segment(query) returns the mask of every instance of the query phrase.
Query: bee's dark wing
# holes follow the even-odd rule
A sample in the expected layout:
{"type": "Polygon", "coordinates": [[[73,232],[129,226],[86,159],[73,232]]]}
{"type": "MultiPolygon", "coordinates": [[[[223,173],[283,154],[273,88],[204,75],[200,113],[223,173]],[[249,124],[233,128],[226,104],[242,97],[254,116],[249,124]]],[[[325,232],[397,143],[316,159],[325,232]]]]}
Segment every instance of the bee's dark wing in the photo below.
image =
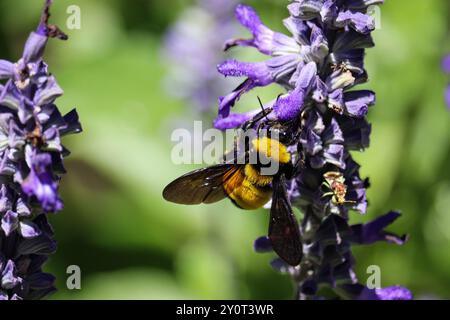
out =
{"type": "Polygon", "coordinates": [[[223,189],[223,184],[236,173],[243,168],[240,166],[229,164],[221,164],[193,171],[182,176],[175,180],[165,187],[163,194],[165,200],[179,204],[184,204],[191,205],[205,203],[213,203],[224,199],[226,195],[223,189]]]}
{"type": "Polygon", "coordinates": [[[284,175],[274,178],[273,185],[273,194],[269,228],[269,237],[273,248],[280,258],[281,258],[290,265],[295,266],[299,264],[303,254],[299,226],[287,196],[285,185],[285,180],[284,175]]]}

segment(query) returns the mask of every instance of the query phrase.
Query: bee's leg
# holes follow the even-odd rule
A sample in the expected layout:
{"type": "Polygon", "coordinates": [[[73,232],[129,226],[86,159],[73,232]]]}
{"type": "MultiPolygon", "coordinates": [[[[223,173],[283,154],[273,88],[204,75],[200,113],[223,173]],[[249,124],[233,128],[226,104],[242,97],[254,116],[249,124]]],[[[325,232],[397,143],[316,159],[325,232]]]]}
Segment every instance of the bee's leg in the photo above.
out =
{"type": "Polygon", "coordinates": [[[297,176],[300,172],[303,167],[304,169],[305,163],[304,158],[300,157],[296,160],[295,165],[293,165],[293,170],[292,174],[293,176],[297,176]]]}
{"type": "MultiPolygon", "coordinates": [[[[328,182],[324,181],[323,183],[322,181],[321,187],[324,187],[329,190],[332,190],[332,188],[330,184],[328,182]]],[[[334,194],[333,191],[332,193],[334,194]]]]}
{"type": "Polygon", "coordinates": [[[293,164],[290,162],[289,162],[283,165],[283,172],[287,180],[290,180],[294,178],[295,176],[296,171],[293,164]]]}
{"type": "Polygon", "coordinates": [[[328,193],[324,193],[321,198],[324,198],[329,196],[333,196],[333,202],[335,197],[334,192],[326,192],[328,193]]]}

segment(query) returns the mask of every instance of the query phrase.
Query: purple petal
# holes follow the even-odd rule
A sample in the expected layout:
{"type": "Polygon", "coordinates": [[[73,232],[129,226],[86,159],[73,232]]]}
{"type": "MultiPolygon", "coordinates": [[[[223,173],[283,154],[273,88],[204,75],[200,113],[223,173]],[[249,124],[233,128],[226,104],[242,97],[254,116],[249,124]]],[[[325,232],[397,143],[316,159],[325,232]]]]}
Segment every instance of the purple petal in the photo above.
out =
{"type": "Polygon", "coordinates": [[[312,130],[308,130],[308,131],[303,134],[305,135],[302,135],[301,143],[302,143],[305,150],[308,154],[314,156],[323,150],[322,141],[321,137],[315,132],[312,130]]]}
{"type": "Polygon", "coordinates": [[[10,210],[8,210],[4,215],[1,221],[1,227],[3,230],[6,236],[9,236],[18,226],[18,215],[17,213],[10,210]]]}
{"type": "Polygon", "coordinates": [[[296,85],[296,86],[304,90],[308,90],[312,84],[317,74],[317,67],[316,63],[312,62],[311,62],[307,64],[301,69],[296,85]]]}
{"type": "Polygon", "coordinates": [[[19,197],[16,203],[16,209],[17,213],[21,216],[25,216],[26,217],[31,215],[31,211],[30,209],[21,197],[19,197]]]}
{"type": "Polygon", "coordinates": [[[1,286],[6,289],[12,289],[18,285],[22,282],[21,278],[16,276],[17,270],[16,272],[16,267],[13,261],[9,259],[2,273],[1,286]]]}
{"type": "Polygon", "coordinates": [[[65,115],[64,116],[63,118],[66,123],[64,128],[60,128],[60,135],[63,136],[68,134],[72,134],[79,133],[82,131],[82,127],[79,121],[79,117],[77,112],[75,108],[65,115]]]}
{"type": "Polygon", "coordinates": [[[249,46],[257,48],[262,53],[270,55],[277,51],[289,51],[290,48],[299,48],[299,47],[295,40],[283,34],[275,32],[266,27],[261,21],[255,10],[252,7],[240,4],[236,8],[235,14],[238,21],[252,33],[253,38],[248,40],[238,39],[229,40],[225,45],[226,50],[236,45],[245,46],[249,46]]]}
{"type": "Polygon", "coordinates": [[[258,86],[266,86],[276,81],[276,80],[286,76],[293,72],[298,64],[296,60],[299,58],[294,55],[289,55],[285,56],[279,56],[264,62],[254,63],[250,63],[240,62],[236,60],[228,60],[218,66],[218,71],[226,76],[241,77],[247,76],[249,78],[240,85],[231,93],[224,97],[219,97],[219,113],[220,117],[225,118],[229,115],[230,110],[243,94],[258,86]]]}
{"type": "Polygon", "coordinates": [[[326,144],[340,144],[344,143],[343,133],[339,125],[336,120],[336,119],[332,118],[330,124],[326,129],[323,134],[323,139],[326,144]]]}
{"type": "Polygon", "coordinates": [[[222,97],[219,98],[219,115],[221,118],[225,118],[229,116],[231,107],[233,107],[235,104],[245,92],[252,90],[255,86],[252,80],[248,79],[245,81],[240,85],[231,93],[226,96],[222,97]]]}
{"type": "Polygon", "coordinates": [[[13,78],[15,73],[15,69],[14,64],[8,61],[4,60],[0,60],[0,79],[9,79],[13,78]]]}
{"type": "Polygon", "coordinates": [[[391,224],[402,215],[398,212],[392,211],[387,214],[376,219],[366,224],[360,224],[351,226],[353,234],[350,241],[360,244],[372,244],[379,241],[384,241],[400,245],[404,244],[407,240],[407,235],[400,236],[384,231],[385,228],[391,224]]]}
{"type": "Polygon", "coordinates": [[[352,116],[359,118],[366,116],[368,112],[368,107],[374,105],[376,100],[376,97],[374,92],[367,90],[363,90],[359,91],[355,91],[347,92],[344,95],[345,105],[347,113],[352,116]]]}
{"type": "Polygon", "coordinates": [[[283,22],[285,26],[290,32],[294,37],[296,41],[302,45],[310,45],[310,29],[306,23],[306,22],[300,19],[290,16],[290,17],[284,20],[283,22]]]}
{"type": "Polygon", "coordinates": [[[300,14],[300,4],[298,2],[294,2],[290,4],[287,7],[291,16],[296,17],[298,17],[300,14]]]}
{"type": "Polygon", "coordinates": [[[2,184],[0,190],[0,212],[5,212],[12,209],[12,196],[9,188],[4,184],[2,184]]]}
{"type": "Polygon", "coordinates": [[[44,86],[40,87],[38,91],[35,93],[34,102],[36,106],[41,106],[45,104],[49,104],[54,102],[56,98],[62,96],[64,92],[63,91],[59,85],[57,84],[56,79],[52,76],[50,76],[44,86]]]}
{"type": "Polygon", "coordinates": [[[315,61],[320,61],[322,60],[328,55],[329,51],[327,38],[322,29],[317,26],[313,24],[312,27],[310,41],[311,51],[315,58],[316,58],[315,61]]]}
{"type": "Polygon", "coordinates": [[[48,255],[53,254],[56,250],[56,242],[48,236],[42,233],[40,236],[28,239],[23,239],[19,244],[17,248],[17,253],[23,255],[33,254],[40,255],[48,255]]]}
{"type": "Polygon", "coordinates": [[[233,59],[224,62],[218,66],[218,71],[225,76],[240,77],[247,77],[253,81],[256,86],[266,86],[274,81],[271,71],[266,62],[252,63],[241,62],[233,59]]]}
{"type": "Polygon", "coordinates": [[[353,12],[348,10],[346,11],[340,12],[336,20],[336,27],[346,27],[348,26],[353,28],[357,31],[364,34],[368,34],[375,29],[375,23],[374,19],[370,16],[359,12],[353,12]]]}
{"type": "Polygon", "coordinates": [[[412,300],[413,298],[411,291],[406,288],[399,286],[392,286],[390,287],[383,288],[377,289],[375,289],[377,295],[380,300],[412,300]]]}
{"type": "Polygon", "coordinates": [[[257,110],[241,114],[233,113],[229,114],[226,118],[217,118],[214,122],[214,126],[216,129],[223,130],[237,128],[244,124],[246,122],[253,118],[253,117],[261,111],[257,110]]]}
{"type": "Polygon", "coordinates": [[[338,14],[338,9],[335,3],[335,1],[331,0],[327,0],[323,5],[320,12],[322,19],[325,23],[332,23],[336,18],[338,14]]]}
{"type": "Polygon", "coordinates": [[[367,212],[367,208],[368,204],[367,202],[366,187],[364,181],[358,180],[357,181],[353,181],[351,185],[349,185],[349,189],[347,195],[349,201],[353,201],[355,202],[352,207],[352,209],[361,213],[361,214],[365,214],[367,212]]]}
{"type": "Polygon", "coordinates": [[[344,296],[348,299],[355,300],[380,300],[374,289],[370,289],[358,283],[354,283],[356,284],[344,284],[339,286],[339,289],[343,290],[343,292],[344,296]]]}
{"type": "Polygon", "coordinates": [[[303,0],[301,1],[297,1],[292,3],[288,5],[288,9],[291,15],[302,18],[307,20],[310,19],[317,17],[319,15],[321,8],[322,10],[323,1],[309,0],[303,0]]]}
{"type": "Polygon", "coordinates": [[[326,84],[318,77],[317,76],[312,96],[315,101],[319,103],[323,103],[327,100],[328,96],[328,88],[326,84]]]}
{"type": "Polygon", "coordinates": [[[51,155],[46,153],[36,154],[36,152],[28,148],[26,152],[27,163],[30,168],[30,173],[26,179],[22,182],[22,189],[24,193],[31,197],[34,196],[41,204],[43,209],[48,212],[52,212],[61,210],[63,206],[61,199],[60,199],[57,191],[58,187],[58,183],[54,179],[52,172],[51,163],[52,165],[51,155]]]}
{"type": "Polygon", "coordinates": [[[25,222],[20,222],[20,231],[21,235],[25,238],[33,238],[38,236],[42,233],[41,232],[38,227],[38,226],[33,223],[28,221],[23,221],[25,222]]]}
{"type": "Polygon", "coordinates": [[[47,273],[39,272],[41,273],[36,273],[30,276],[26,279],[31,289],[40,290],[48,288],[53,286],[55,281],[55,277],[52,275],[47,273]]]}
{"type": "Polygon", "coordinates": [[[55,151],[62,152],[63,148],[61,144],[61,142],[58,129],[56,126],[52,126],[46,130],[45,131],[43,135],[46,142],[46,150],[49,151],[55,151]]]}
{"type": "Polygon", "coordinates": [[[254,248],[255,252],[260,253],[272,252],[273,250],[272,245],[270,239],[266,236],[262,236],[254,241],[254,248]]]}
{"type": "Polygon", "coordinates": [[[327,163],[333,164],[342,169],[345,169],[344,154],[344,150],[345,152],[344,146],[340,144],[329,144],[324,151],[324,158],[327,163]]]}
{"type": "Polygon", "coordinates": [[[7,293],[1,290],[0,291],[0,301],[5,301],[9,299],[7,298],[9,298],[7,293]]]}
{"type": "Polygon", "coordinates": [[[25,45],[24,51],[22,57],[25,64],[27,64],[30,62],[35,62],[41,59],[43,55],[45,47],[47,43],[48,38],[47,37],[42,35],[35,32],[32,32],[29,37],[25,45]]]}
{"type": "Polygon", "coordinates": [[[297,117],[300,113],[303,107],[305,95],[304,91],[297,87],[294,91],[292,91],[286,95],[282,96],[274,103],[273,108],[278,120],[283,121],[288,121],[293,119],[297,117]]]}
{"type": "Polygon", "coordinates": [[[304,101],[306,95],[310,89],[315,78],[317,73],[317,67],[314,62],[310,62],[301,69],[298,76],[295,89],[286,95],[283,96],[278,99],[273,106],[274,111],[280,121],[288,121],[293,119],[297,117],[303,109],[304,101]]]}
{"type": "Polygon", "coordinates": [[[342,129],[346,146],[351,150],[362,150],[366,148],[370,145],[370,140],[371,126],[366,119],[362,118],[340,117],[339,122],[340,128],[342,129]]]}

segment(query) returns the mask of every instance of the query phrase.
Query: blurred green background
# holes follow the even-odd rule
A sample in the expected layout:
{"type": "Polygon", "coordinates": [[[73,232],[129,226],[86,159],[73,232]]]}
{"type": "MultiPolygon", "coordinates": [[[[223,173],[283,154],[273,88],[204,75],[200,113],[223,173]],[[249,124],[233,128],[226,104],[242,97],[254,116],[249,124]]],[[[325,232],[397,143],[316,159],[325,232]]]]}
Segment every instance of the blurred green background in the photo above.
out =
{"type": "MultiPolygon", "coordinates": [[[[271,255],[258,255],[252,251],[253,240],[267,231],[267,212],[249,213],[239,211],[226,201],[212,206],[183,207],[163,202],[160,191],[172,179],[193,168],[189,166],[175,166],[170,161],[170,132],[180,121],[191,122],[196,116],[188,102],[173,98],[163,87],[168,65],[161,58],[161,46],[165,31],[192,1],[134,0],[55,0],[52,19],[70,34],[69,42],[51,41],[45,56],[65,93],[58,103],[63,112],[77,106],[85,130],[83,134],[66,139],[66,144],[73,153],[66,161],[69,174],[63,178],[61,189],[65,203],[65,210],[51,218],[60,247],[45,268],[57,276],[59,292],[52,299],[254,299],[287,299],[293,297],[290,279],[274,272],[269,265],[271,255]],[[82,290],[66,290],[66,268],[74,263],[82,269],[82,290]],[[73,3],[81,7],[82,30],[65,29],[66,8],[73,3]]],[[[368,52],[366,65],[372,80],[367,86],[378,92],[378,104],[370,112],[373,129],[371,148],[356,157],[362,165],[362,174],[371,178],[372,186],[369,192],[370,206],[367,216],[351,215],[354,222],[367,221],[392,209],[400,209],[404,214],[390,230],[400,233],[408,232],[412,238],[404,247],[382,244],[354,249],[359,277],[366,280],[366,267],[375,263],[382,268],[382,285],[402,284],[410,288],[417,298],[450,298],[450,115],[444,105],[443,92],[448,79],[440,70],[440,60],[450,49],[450,4],[448,0],[419,0],[401,1],[387,0],[382,9],[381,29],[375,32],[376,47],[368,52]]],[[[20,55],[28,33],[36,25],[43,1],[29,0],[1,1],[0,6],[0,57],[15,61],[20,55]]],[[[243,1],[255,5],[268,25],[276,30],[284,31],[280,20],[288,15],[283,1],[243,1]]],[[[265,101],[281,92],[279,88],[265,88],[256,91],[265,101]]],[[[251,50],[244,52],[251,60],[251,50]]],[[[248,35],[242,30],[237,36],[248,35]]],[[[242,102],[254,99],[254,94],[242,102]]]]}

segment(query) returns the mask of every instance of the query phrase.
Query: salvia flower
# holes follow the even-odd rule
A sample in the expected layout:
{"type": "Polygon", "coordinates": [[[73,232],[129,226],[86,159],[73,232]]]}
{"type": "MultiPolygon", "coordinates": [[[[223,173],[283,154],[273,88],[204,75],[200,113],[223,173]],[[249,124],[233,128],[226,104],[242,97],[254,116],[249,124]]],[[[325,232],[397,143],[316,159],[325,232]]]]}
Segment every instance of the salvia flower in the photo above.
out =
{"type": "MultiPolygon", "coordinates": [[[[442,65],[444,72],[450,74],[450,55],[449,55],[444,58],[442,65]]],[[[445,100],[448,107],[450,110],[450,84],[449,84],[445,92],[445,100]]]]}
{"type": "MultiPolygon", "coordinates": [[[[237,20],[251,32],[250,39],[233,39],[226,42],[226,50],[236,46],[253,47],[270,58],[262,62],[242,62],[234,59],[228,60],[218,65],[218,71],[225,76],[244,78],[243,82],[231,93],[219,98],[219,110],[215,125],[218,129],[241,128],[275,129],[284,136],[289,136],[288,147],[295,168],[293,177],[286,181],[286,188],[291,205],[300,209],[303,215],[300,225],[300,230],[303,256],[299,265],[293,266],[278,258],[272,261],[272,267],[281,272],[289,274],[296,282],[298,299],[322,299],[320,288],[328,285],[339,299],[368,299],[381,300],[412,299],[411,291],[399,286],[371,289],[361,283],[354,272],[355,259],[352,254],[352,247],[356,245],[369,245],[380,242],[402,245],[407,241],[407,236],[398,236],[385,230],[390,225],[401,215],[397,212],[390,212],[366,224],[350,225],[349,220],[351,211],[364,215],[368,209],[366,191],[370,184],[368,179],[360,177],[360,166],[353,159],[351,151],[362,151],[369,146],[371,127],[366,118],[370,108],[375,105],[376,97],[374,91],[354,89],[357,85],[367,82],[368,74],[364,66],[365,49],[375,46],[370,33],[375,29],[374,19],[367,13],[370,6],[380,4],[383,0],[294,0],[288,6],[290,16],[283,21],[290,35],[274,32],[264,25],[254,9],[245,5],[237,5],[236,12],[237,20]],[[243,113],[231,112],[232,108],[243,94],[257,87],[262,87],[276,83],[286,91],[259,109],[243,113]]],[[[254,241],[254,249],[258,252],[272,252],[271,241],[266,235],[254,241]]]]}
{"type": "Polygon", "coordinates": [[[81,128],[76,111],[72,111],[63,116],[54,103],[63,93],[54,76],[49,73],[48,66],[43,59],[44,51],[49,38],[67,39],[66,35],[55,26],[48,23],[50,15],[49,11],[52,1],[47,0],[39,26],[28,38],[21,58],[16,63],[0,59],[0,78],[3,82],[0,86],[0,262],[0,299],[41,299],[55,290],[53,276],[42,272],[41,267],[49,255],[56,251],[56,243],[53,238],[53,232],[47,221],[46,214],[61,211],[64,206],[58,192],[59,180],[65,171],[62,159],[70,153],[61,143],[61,139],[64,135],[81,132],[81,128]]]}
{"type": "Polygon", "coordinates": [[[169,67],[169,75],[167,79],[168,92],[172,95],[186,99],[200,112],[209,112],[214,105],[218,95],[225,89],[229,88],[229,84],[215,74],[210,72],[225,56],[221,53],[222,43],[235,32],[237,25],[231,17],[232,11],[238,0],[198,0],[196,4],[188,8],[167,32],[163,54],[167,59],[169,67]]]}

